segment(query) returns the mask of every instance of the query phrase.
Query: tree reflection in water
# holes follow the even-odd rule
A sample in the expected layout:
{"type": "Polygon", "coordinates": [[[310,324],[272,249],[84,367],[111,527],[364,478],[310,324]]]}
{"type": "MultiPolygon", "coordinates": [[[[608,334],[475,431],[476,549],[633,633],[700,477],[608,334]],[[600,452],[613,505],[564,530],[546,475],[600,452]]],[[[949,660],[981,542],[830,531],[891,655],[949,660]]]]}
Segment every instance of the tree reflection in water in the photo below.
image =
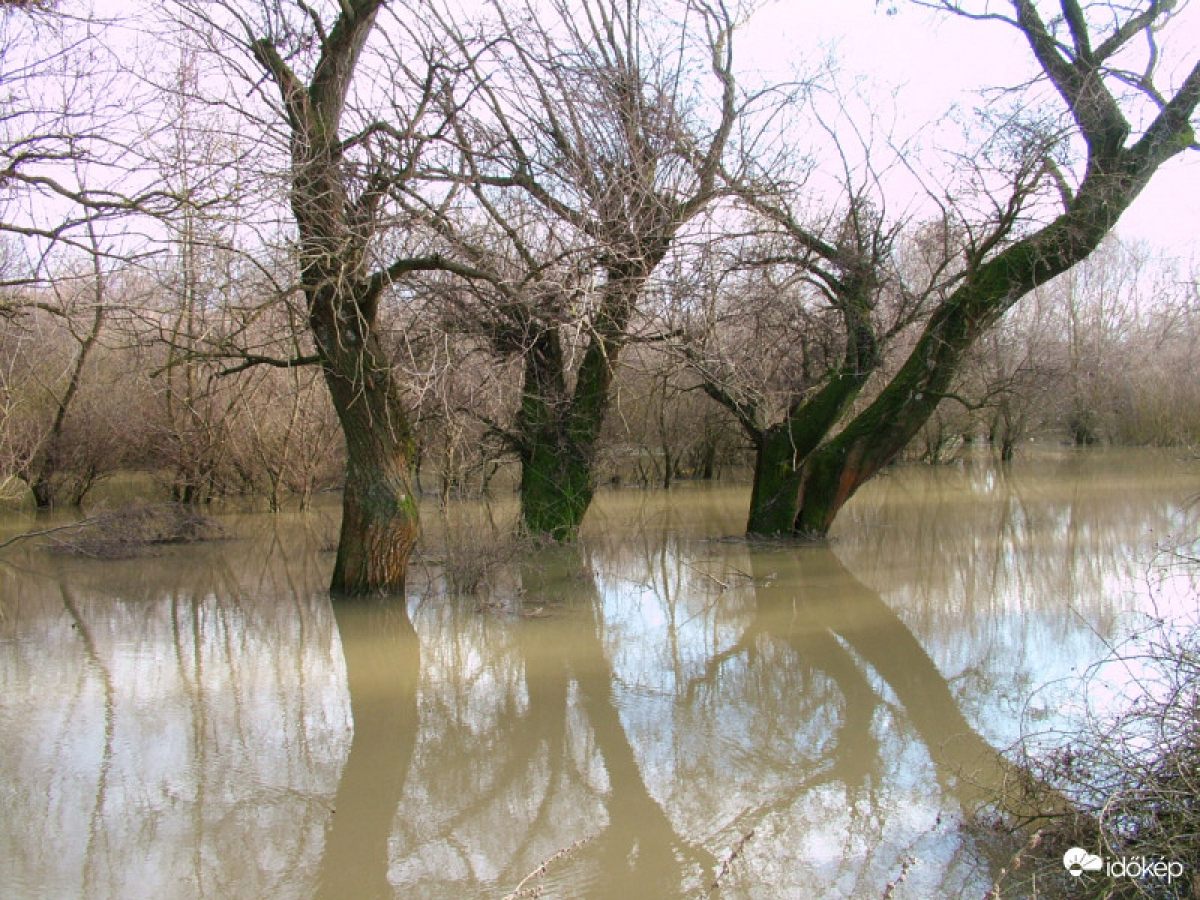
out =
{"type": "Polygon", "coordinates": [[[388,841],[415,747],[418,727],[417,691],[420,669],[420,655],[417,637],[404,604],[387,598],[339,600],[332,605],[344,653],[354,732],[351,746],[338,786],[321,869],[318,898],[386,898],[392,894],[388,879],[388,841]]]}
{"type": "Polygon", "coordinates": [[[350,734],[335,626],[326,598],[303,591],[306,548],[291,533],[281,546],[268,529],[262,540],[217,545],[130,561],[81,562],[30,553],[19,567],[0,568],[5,612],[0,622],[0,783],[3,787],[3,814],[0,818],[0,862],[6,898],[295,897],[310,895],[321,857],[325,825],[350,734]]]}
{"type": "MultiPolygon", "coordinates": [[[[623,578],[600,579],[612,603],[574,551],[547,552],[522,568],[525,607],[544,613],[510,623],[444,607],[418,619],[426,649],[419,746],[397,820],[392,875],[400,896],[483,897],[501,893],[559,848],[590,838],[544,878],[550,897],[698,896],[712,882],[728,850],[750,831],[745,863],[732,867],[726,881],[735,896],[855,895],[885,886],[917,842],[954,845],[950,827],[937,827],[945,809],[972,809],[1004,773],[996,755],[968,723],[935,663],[881,598],[854,579],[827,548],[728,548],[750,571],[743,588],[709,605],[693,583],[682,591],[700,612],[642,657],[629,646],[641,639],[621,617],[620,605],[642,590],[669,601],[671,591],[624,568],[623,578]],[[699,656],[689,644],[701,633],[733,635],[720,649],[699,656]],[[720,624],[722,616],[739,623],[735,631],[720,624]],[[657,663],[672,677],[655,680],[657,663]]],[[[963,880],[942,862],[934,880],[963,880]]],[[[677,576],[680,570],[659,561],[656,570],[677,576]]],[[[670,540],[656,545],[656,552],[670,554],[670,540]]]]}
{"type": "Polygon", "coordinates": [[[702,897],[735,846],[742,850],[721,880],[722,897],[876,897],[914,856],[901,896],[981,895],[984,882],[955,822],[1008,774],[991,748],[1004,736],[1010,699],[1087,654],[1118,613],[1154,536],[1181,525],[1166,497],[1188,496],[1172,481],[1147,492],[1024,489],[968,473],[950,501],[916,476],[893,476],[859,505],[876,516],[832,549],[708,539],[704,494],[678,494],[657,512],[643,495],[613,495],[611,527],[592,534],[582,550],[556,549],[523,560],[498,583],[519,585],[519,612],[498,615],[437,593],[409,603],[330,603],[323,590],[331,560],[317,552],[319,540],[274,518],[230,523],[251,538],[127,562],[68,562],[29,549],[0,571],[0,790],[0,859],[7,897],[417,897],[498,900],[554,852],[588,838],[535,880],[546,898],[702,897]],[[627,516],[622,502],[643,503],[643,515],[627,516]]]}

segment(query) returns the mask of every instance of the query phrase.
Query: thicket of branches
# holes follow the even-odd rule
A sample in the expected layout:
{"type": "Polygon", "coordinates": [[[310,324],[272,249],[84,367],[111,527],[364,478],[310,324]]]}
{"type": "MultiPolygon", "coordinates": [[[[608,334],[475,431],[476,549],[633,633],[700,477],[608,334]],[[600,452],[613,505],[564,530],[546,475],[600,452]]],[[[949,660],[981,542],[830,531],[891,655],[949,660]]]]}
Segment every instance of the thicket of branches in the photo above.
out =
{"type": "MultiPolygon", "coordinates": [[[[1054,791],[1050,805],[1065,797],[1074,812],[1037,820],[1033,837],[996,883],[993,896],[1064,896],[1094,898],[1157,898],[1175,900],[1194,897],[1200,882],[1200,846],[1195,838],[1200,831],[1200,634],[1193,613],[1180,615],[1176,605],[1194,599],[1200,586],[1200,563],[1196,543],[1164,550],[1149,576],[1167,618],[1149,620],[1086,671],[1074,688],[1074,718],[1064,731],[1029,733],[1017,748],[1018,761],[1041,791],[1054,791]],[[1062,856],[1076,846],[1100,857],[1106,865],[1077,875],[1067,874],[1062,856]],[[1134,861],[1130,872],[1120,866],[1134,861]]],[[[1046,795],[1034,792],[1029,809],[1046,803],[1046,795]]]]}
{"type": "MultiPolygon", "coordinates": [[[[224,336],[250,342],[264,355],[286,353],[289,324],[264,316],[247,329],[235,310],[214,302],[188,313],[166,284],[133,273],[109,277],[107,310],[86,356],[82,353],[96,320],[85,275],[62,279],[45,291],[27,291],[43,308],[30,307],[0,335],[0,459],[4,498],[20,500],[41,470],[54,503],[81,503],[96,484],[121,471],[143,472],[170,498],[188,503],[241,495],[262,498],[272,507],[308,503],[316,492],[340,486],[345,470],[338,425],[315,368],[257,366],[230,373],[244,361],[210,350],[224,336]],[[55,424],[77,367],[79,381],[56,431],[55,424]]],[[[1200,295],[1194,277],[1172,262],[1114,241],[1076,271],[1032,294],[981,341],[969,366],[909,453],[928,461],[946,461],[968,440],[989,443],[998,457],[1011,458],[1028,440],[1192,447],[1200,443],[1200,383],[1187,375],[1200,369],[1200,295]]],[[[613,406],[602,435],[600,480],[668,487],[679,479],[745,476],[751,447],[728,412],[709,398],[686,358],[659,342],[634,346],[617,372],[613,406]]],[[[510,447],[491,425],[511,414],[517,376],[469,336],[448,335],[429,323],[404,329],[409,337],[399,353],[414,410],[422,489],[439,496],[514,488],[510,447]]],[[[721,332],[729,352],[753,353],[761,398],[782,403],[790,386],[820,374],[822,341],[836,341],[836,331],[820,328],[819,313],[796,322],[770,303],[786,293],[772,289],[758,309],[746,290],[729,296],[738,305],[721,332]],[[796,339],[812,346],[803,356],[759,352],[766,342],[796,339]]]]}
{"type": "MultiPolygon", "coordinates": [[[[0,490],[44,504],[80,504],[95,484],[123,469],[149,472],[179,502],[252,494],[278,505],[345,482],[345,471],[387,470],[394,504],[404,505],[410,469],[439,494],[517,484],[528,529],[570,538],[597,484],[615,478],[668,486],[681,477],[711,477],[756,458],[787,470],[770,489],[791,502],[764,531],[802,531],[796,496],[836,456],[864,460],[843,479],[853,489],[917,434],[908,452],[939,461],[965,440],[989,440],[1005,460],[1038,434],[1071,441],[1194,444],[1199,438],[1200,287],[1186,266],[1111,240],[1078,266],[1164,161],[1190,148],[1200,75],[1171,30],[1183,10],[1170,3],[911,3],[1018,33],[1034,63],[968,121],[954,151],[881,128],[887,114],[825,69],[785,83],[762,83],[740,64],[739,25],[753,10],[724,3],[488,3],[471,23],[431,4],[177,1],[108,23],[64,3],[3,8],[4,82],[0,385],[0,490]]],[[[829,520],[845,497],[812,514],[829,520]]]]}

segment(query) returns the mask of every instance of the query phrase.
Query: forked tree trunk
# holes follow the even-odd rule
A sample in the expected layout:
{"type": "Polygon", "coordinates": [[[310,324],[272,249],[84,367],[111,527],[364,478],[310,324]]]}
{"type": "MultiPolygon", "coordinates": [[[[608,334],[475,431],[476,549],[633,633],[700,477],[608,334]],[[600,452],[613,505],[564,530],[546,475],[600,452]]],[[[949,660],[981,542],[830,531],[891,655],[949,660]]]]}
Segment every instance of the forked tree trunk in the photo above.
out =
{"type": "Polygon", "coordinates": [[[783,536],[792,534],[800,508],[800,499],[808,469],[807,463],[825,435],[834,427],[862,389],[875,365],[874,351],[864,371],[839,373],[809,400],[792,408],[784,421],[761,432],[756,438],[756,461],[747,533],[753,536],[783,536]]]}
{"type": "Polygon", "coordinates": [[[256,58],[278,85],[292,133],[292,178],[289,198],[298,229],[298,250],[310,324],[332,400],[345,438],[348,458],[339,546],[330,588],[332,594],[403,593],[407,562],[417,535],[417,500],[413,490],[413,439],[392,368],[376,331],[379,295],[391,278],[367,276],[367,246],[375,225],[351,199],[345,181],[343,146],[337,136],[356,64],[383,0],[343,0],[334,28],[320,32],[321,54],[308,86],[296,75],[270,38],[261,38],[251,45],[256,58]]]}
{"type": "Polygon", "coordinates": [[[875,400],[834,438],[819,448],[804,464],[795,533],[808,537],[825,537],[839,512],[858,488],[898,457],[946,397],[966,354],[977,339],[1029,290],[1054,278],[1090,254],[1116,221],[1114,211],[1126,208],[1140,188],[1122,180],[1113,179],[1094,188],[1091,196],[1081,196],[1075,208],[1041,231],[1017,243],[976,268],[934,314],[905,363],[875,400]]]}
{"type": "Polygon", "coordinates": [[[533,372],[528,364],[519,424],[522,471],[520,486],[521,524],[527,533],[547,537],[556,541],[569,541],[575,538],[595,493],[595,463],[598,437],[608,408],[608,394],[612,379],[611,367],[602,354],[589,348],[577,377],[576,390],[568,397],[564,397],[562,370],[533,372]]]}
{"type": "Polygon", "coordinates": [[[795,465],[795,449],[785,422],[767,429],[760,437],[755,450],[755,463],[749,513],[746,529],[748,535],[759,537],[790,535],[797,511],[801,476],[795,465]]]}
{"type": "Polygon", "coordinates": [[[526,355],[522,402],[517,421],[517,437],[522,468],[520,499],[522,528],[528,533],[561,542],[574,540],[594,496],[596,484],[595,465],[600,432],[609,408],[614,370],[622,345],[637,286],[645,277],[638,275],[631,288],[624,282],[611,291],[616,298],[610,305],[610,312],[596,327],[576,375],[574,390],[568,393],[566,361],[556,330],[548,330],[539,335],[526,355]]]}

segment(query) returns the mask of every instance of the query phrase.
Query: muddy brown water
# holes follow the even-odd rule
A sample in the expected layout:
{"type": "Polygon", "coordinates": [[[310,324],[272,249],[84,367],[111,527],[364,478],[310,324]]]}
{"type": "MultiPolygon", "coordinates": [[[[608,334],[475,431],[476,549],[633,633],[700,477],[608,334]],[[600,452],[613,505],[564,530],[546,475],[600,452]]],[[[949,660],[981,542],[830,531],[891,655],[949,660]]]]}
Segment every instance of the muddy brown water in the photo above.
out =
{"type": "MultiPolygon", "coordinates": [[[[1077,700],[1075,678],[1145,614],[1195,612],[1195,579],[1162,576],[1155,551],[1197,531],[1200,464],[1171,453],[1044,451],[1005,470],[982,458],[946,468],[898,468],[864,489],[845,512],[828,547],[741,541],[748,486],[686,486],[667,492],[602,491],[578,548],[520,553],[504,542],[511,506],[458,503],[444,517],[432,507],[406,603],[331,603],[326,591],[337,506],[306,514],[222,516],[234,539],[108,562],[65,556],[26,541],[0,556],[0,894],[9,898],[497,898],[522,890],[556,898],[878,898],[904,872],[892,897],[982,896],[993,878],[979,834],[961,823],[1005,772],[996,754],[1026,731],[1062,728],[1077,700]]],[[[27,512],[0,518],[0,538],[38,524],[27,512]]]]}

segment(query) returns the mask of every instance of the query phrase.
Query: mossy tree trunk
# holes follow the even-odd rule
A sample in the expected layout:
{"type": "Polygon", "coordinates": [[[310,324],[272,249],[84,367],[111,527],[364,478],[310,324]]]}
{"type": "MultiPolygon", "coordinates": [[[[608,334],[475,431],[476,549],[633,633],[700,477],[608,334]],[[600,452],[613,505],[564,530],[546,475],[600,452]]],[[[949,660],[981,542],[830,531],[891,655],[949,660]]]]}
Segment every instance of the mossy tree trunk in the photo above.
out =
{"type": "MultiPolygon", "coordinates": [[[[702,383],[707,393],[734,413],[755,446],[755,467],[747,529],[747,535],[769,537],[791,535],[798,512],[806,463],[832,429],[838,424],[880,363],[880,342],[872,321],[879,279],[873,267],[862,263],[869,255],[862,249],[850,255],[828,247],[826,256],[843,270],[840,276],[822,270],[822,277],[829,288],[827,295],[840,312],[846,334],[840,367],[827,375],[825,383],[811,394],[796,397],[781,420],[768,426],[762,423],[758,406],[740,402],[712,378],[705,378],[702,383]]],[[[874,243],[873,239],[860,241],[862,248],[874,243]]]]}
{"type": "Polygon", "coordinates": [[[833,428],[860,391],[871,373],[866,371],[835,374],[828,383],[809,400],[792,408],[784,421],[762,431],[755,439],[756,458],[747,534],[757,536],[783,536],[791,533],[798,513],[806,462],[829,430],[833,428]]]}
{"type": "MultiPolygon", "coordinates": [[[[1200,100],[1200,62],[1195,64],[1171,97],[1155,94],[1159,111],[1140,136],[1130,140],[1133,130],[1109,84],[1112,73],[1108,61],[1123,48],[1147,35],[1170,13],[1170,5],[1152,4],[1131,11],[1104,34],[1094,34],[1074,4],[1063,4],[1070,44],[1051,33],[1032,0],[1012,0],[1014,16],[1006,21],[1022,33],[1047,80],[1059,93],[1086,148],[1086,164],[1074,189],[1053,160],[1051,143],[1015,161],[1009,197],[996,197],[997,218],[985,228],[975,228],[964,249],[965,265],[956,287],[934,311],[907,361],[873,401],[832,439],[823,438],[838,424],[837,403],[803,404],[778,429],[799,427],[799,436],[761,432],[759,470],[750,525],[751,533],[783,533],[782,522],[795,489],[798,506],[790,532],[809,537],[825,537],[840,510],[858,488],[897,457],[946,397],[971,345],[1021,297],[1088,257],[1165,161],[1197,145],[1192,120],[1200,100]],[[1045,183],[1053,183],[1062,199],[1062,212],[1048,224],[1005,246],[1045,183]]],[[[818,241],[808,240],[805,245],[826,259],[834,259],[818,241]]],[[[836,394],[836,378],[821,393],[836,394]]],[[[1152,65],[1143,78],[1148,86],[1153,75],[1152,65]]]]}
{"type": "Polygon", "coordinates": [[[522,400],[516,423],[516,441],[522,466],[520,500],[522,526],[527,533],[563,542],[575,539],[596,489],[596,462],[599,438],[610,404],[610,390],[635,300],[646,275],[610,275],[601,307],[577,370],[573,388],[568,387],[567,361],[557,329],[542,330],[526,353],[522,400]]]}
{"type": "MultiPolygon", "coordinates": [[[[933,315],[905,363],[874,401],[835,437],[820,447],[805,463],[794,531],[804,536],[825,537],[840,510],[860,486],[897,458],[949,393],[952,382],[974,341],[1022,296],[1089,256],[1144,186],[1159,162],[1127,160],[1134,152],[1120,153],[1121,167],[1089,177],[1065,213],[1049,225],[969,270],[962,284],[933,315]]],[[[1200,73],[1194,81],[1200,98],[1200,73]]]]}

